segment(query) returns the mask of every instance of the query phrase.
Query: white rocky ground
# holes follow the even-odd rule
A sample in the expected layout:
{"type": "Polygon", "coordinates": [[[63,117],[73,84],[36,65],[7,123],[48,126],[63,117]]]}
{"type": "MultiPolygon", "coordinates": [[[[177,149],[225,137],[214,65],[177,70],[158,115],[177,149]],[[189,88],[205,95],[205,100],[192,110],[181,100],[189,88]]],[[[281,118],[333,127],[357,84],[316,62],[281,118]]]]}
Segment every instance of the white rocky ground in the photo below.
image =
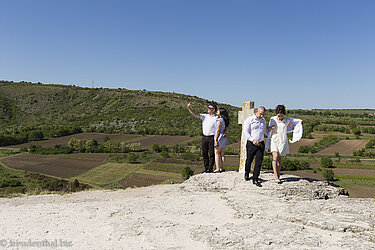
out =
{"type": "Polygon", "coordinates": [[[272,174],[262,173],[263,187],[259,188],[243,180],[243,175],[236,172],[227,172],[220,174],[207,174],[197,175],[180,185],[164,185],[120,191],[88,191],[61,196],[57,195],[47,195],[5,199],[0,199],[0,247],[8,247],[14,249],[16,245],[22,249],[34,243],[35,249],[50,245],[49,249],[57,243],[58,249],[319,249],[375,249],[375,199],[352,199],[339,194],[342,189],[331,186],[324,182],[310,182],[294,176],[283,176],[285,182],[280,185],[272,182],[272,174]]]}

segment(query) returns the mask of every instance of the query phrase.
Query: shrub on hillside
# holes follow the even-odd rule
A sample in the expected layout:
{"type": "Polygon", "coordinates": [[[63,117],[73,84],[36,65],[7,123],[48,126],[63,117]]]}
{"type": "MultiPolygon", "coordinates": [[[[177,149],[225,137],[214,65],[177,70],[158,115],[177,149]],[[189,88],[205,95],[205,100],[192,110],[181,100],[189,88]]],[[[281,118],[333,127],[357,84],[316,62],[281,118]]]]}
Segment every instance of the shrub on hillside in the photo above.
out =
{"type": "Polygon", "coordinates": [[[161,151],[165,150],[165,151],[169,152],[169,150],[167,146],[166,145],[162,145],[160,148],[161,151]]]}
{"type": "Polygon", "coordinates": [[[375,139],[373,139],[369,141],[365,146],[366,149],[369,149],[374,147],[375,143],[375,139]]]}
{"type": "Polygon", "coordinates": [[[233,147],[229,146],[227,146],[225,150],[225,154],[228,155],[240,155],[240,149],[237,149],[233,147]]]}
{"type": "Polygon", "coordinates": [[[176,154],[183,153],[186,151],[186,148],[183,146],[179,144],[177,144],[172,147],[172,152],[176,154]]]}
{"type": "Polygon", "coordinates": [[[357,151],[353,152],[353,156],[365,156],[365,149],[363,149],[365,148],[361,149],[357,151]]]}
{"type": "Polygon", "coordinates": [[[329,169],[325,169],[322,173],[323,177],[328,181],[333,181],[335,178],[333,170],[329,169]]]}
{"type": "Polygon", "coordinates": [[[182,159],[189,161],[198,161],[200,157],[199,155],[189,152],[185,152],[187,153],[182,154],[182,159]]]}
{"type": "Polygon", "coordinates": [[[43,132],[39,131],[34,131],[36,130],[32,131],[31,131],[29,135],[29,141],[35,141],[42,140],[44,139],[44,135],[43,132]]]}
{"type": "Polygon", "coordinates": [[[298,150],[299,153],[309,153],[310,152],[310,148],[307,146],[300,146],[298,150]]]}
{"type": "Polygon", "coordinates": [[[352,133],[357,136],[360,136],[361,134],[361,130],[358,128],[354,128],[356,129],[352,129],[352,133]]]}
{"type": "Polygon", "coordinates": [[[183,170],[182,174],[182,178],[185,180],[189,179],[194,173],[194,171],[188,166],[186,166],[183,170]]]}
{"type": "Polygon", "coordinates": [[[329,168],[333,167],[333,163],[332,159],[324,157],[320,159],[322,160],[321,161],[320,163],[321,167],[325,168],[329,168]]]}
{"type": "Polygon", "coordinates": [[[74,189],[78,188],[80,184],[78,180],[76,179],[75,179],[72,186],[73,186],[74,189]]]}
{"type": "Polygon", "coordinates": [[[268,157],[264,157],[262,164],[262,167],[261,168],[265,170],[270,170],[274,169],[272,167],[272,158],[268,157]]]}
{"type": "Polygon", "coordinates": [[[282,170],[291,171],[301,170],[308,169],[310,166],[308,162],[304,160],[292,159],[291,159],[286,158],[282,159],[282,170]]]}
{"type": "MultiPolygon", "coordinates": [[[[282,170],[287,171],[292,171],[309,169],[311,167],[310,166],[309,162],[305,160],[291,159],[287,158],[283,158],[282,161],[282,170]]],[[[270,157],[265,157],[263,160],[262,165],[262,169],[267,170],[271,170],[273,169],[272,164],[272,158],[270,157]]]]}
{"type": "Polygon", "coordinates": [[[127,158],[128,162],[131,163],[136,163],[138,159],[138,155],[137,155],[134,153],[129,153],[128,157],[127,158]]]}
{"type": "Polygon", "coordinates": [[[161,151],[160,148],[159,144],[153,144],[151,149],[152,149],[153,152],[158,153],[161,151]]]}
{"type": "MultiPolygon", "coordinates": [[[[305,160],[283,158],[282,161],[282,170],[287,171],[292,171],[308,169],[310,168],[310,164],[305,160]]],[[[272,164],[272,158],[270,157],[265,157],[263,160],[262,165],[262,169],[267,170],[271,170],[273,169],[272,164]]]]}
{"type": "Polygon", "coordinates": [[[13,179],[3,179],[5,180],[1,180],[0,185],[1,188],[10,187],[15,187],[22,186],[22,184],[19,180],[13,179]]]}
{"type": "Polygon", "coordinates": [[[351,121],[349,124],[349,128],[352,129],[358,128],[357,127],[357,123],[355,121],[351,121]]]}
{"type": "Polygon", "coordinates": [[[162,156],[160,157],[167,158],[169,157],[169,154],[167,150],[163,149],[160,154],[162,156]]]}

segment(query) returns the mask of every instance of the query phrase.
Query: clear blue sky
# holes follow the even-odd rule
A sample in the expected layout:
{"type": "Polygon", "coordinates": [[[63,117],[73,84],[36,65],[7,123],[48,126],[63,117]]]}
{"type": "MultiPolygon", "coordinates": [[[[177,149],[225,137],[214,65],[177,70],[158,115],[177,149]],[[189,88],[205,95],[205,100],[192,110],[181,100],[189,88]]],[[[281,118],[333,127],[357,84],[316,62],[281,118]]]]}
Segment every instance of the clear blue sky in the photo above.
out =
{"type": "Polygon", "coordinates": [[[71,84],[90,87],[92,82],[98,87],[157,90],[187,94],[238,106],[244,101],[253,100],[257,104],[272,108],[281,103],[290,108],[375,108],[375,0],[267,0],[249,1],[193,0],[186,1],[178,0],[88,1],[74,0],[2,0],[0,20],[0,80],[71,84]]]}

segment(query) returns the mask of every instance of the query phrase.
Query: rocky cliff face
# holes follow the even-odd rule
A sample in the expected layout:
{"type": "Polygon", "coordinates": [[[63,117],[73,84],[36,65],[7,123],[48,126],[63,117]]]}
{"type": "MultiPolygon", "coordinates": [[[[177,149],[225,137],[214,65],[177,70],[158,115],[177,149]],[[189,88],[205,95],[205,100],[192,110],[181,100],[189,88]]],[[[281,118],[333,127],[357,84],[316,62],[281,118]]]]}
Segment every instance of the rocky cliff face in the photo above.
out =
{"type": "Polygon", "coordinates": [[[20,242],[61,239],[70,242],[74,249],[182,249],[309,249],[313,248],[334,249],[375,249],[375,203],[373,199],[351,199],[344,195],[342,189],[319,181],[310,181],[294,176],[282,176],[284,181],[281,185],[272,182],[272,173],[261,173],[263,187],[258,187],[249,182],[245,182],[242,175],[236,172],[228,172],[220,174],[207,174],[197,175],[180,185],[165,185],[121,191],[96,191],[84,192],[62,196],[54,195],[34,196],[1,200],[0,211],[2,245],[12,243],[11,240],[20,242]]]}

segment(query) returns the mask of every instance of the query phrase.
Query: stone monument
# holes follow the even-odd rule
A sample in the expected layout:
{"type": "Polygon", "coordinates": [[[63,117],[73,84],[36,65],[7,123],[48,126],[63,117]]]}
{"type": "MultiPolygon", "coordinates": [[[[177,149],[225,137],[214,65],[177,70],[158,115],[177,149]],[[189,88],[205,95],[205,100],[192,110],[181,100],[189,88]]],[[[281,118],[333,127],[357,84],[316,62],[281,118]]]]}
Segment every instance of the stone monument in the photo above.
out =
{"type": "Polygon", "coordinates": [[[242,111],[238,111],[238,124],[242,124],[241,144],[240,163],[239,168],[239,172],[244,174],[245,170],[245,164],[247,155],[246,152],[246,146],[247,140],[244,135],[243,130],[243,124],[246,119],[255,113],[254,104],[254,102],[248,101],[242,103],[242,111]]]}

